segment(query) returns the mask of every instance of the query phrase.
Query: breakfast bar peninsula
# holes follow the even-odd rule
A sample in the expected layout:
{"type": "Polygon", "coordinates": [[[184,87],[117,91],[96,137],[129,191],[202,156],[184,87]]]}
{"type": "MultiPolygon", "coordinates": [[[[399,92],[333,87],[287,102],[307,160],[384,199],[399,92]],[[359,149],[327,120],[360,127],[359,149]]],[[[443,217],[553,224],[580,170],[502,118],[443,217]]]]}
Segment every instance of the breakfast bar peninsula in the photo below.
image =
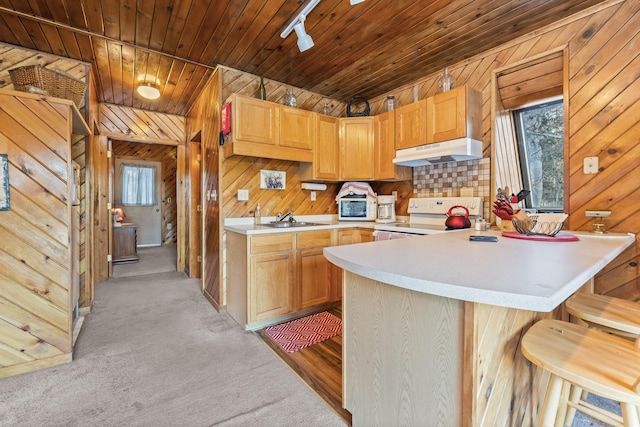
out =
{"type": "Polygon", "coordinates": [[[534,426],[547,378],[526,362],[519,349],[520,338],[535,321],[548,317],[565,317],[561,304],[572,294],[584,287],[587,292],[594,275],[636,240],[635,235],[619,234],[596,235],[576,232],[577,241],[532,241],[504,237],[498,232],[466,230],[427,236],[324,248],[324,255],[331,262],[344,270],[343,301],[343,406],[352,413],[354,426],[534,426]],[[497,236],[497,242],[470,241],[469,236],[479,234],[497,236]]]}

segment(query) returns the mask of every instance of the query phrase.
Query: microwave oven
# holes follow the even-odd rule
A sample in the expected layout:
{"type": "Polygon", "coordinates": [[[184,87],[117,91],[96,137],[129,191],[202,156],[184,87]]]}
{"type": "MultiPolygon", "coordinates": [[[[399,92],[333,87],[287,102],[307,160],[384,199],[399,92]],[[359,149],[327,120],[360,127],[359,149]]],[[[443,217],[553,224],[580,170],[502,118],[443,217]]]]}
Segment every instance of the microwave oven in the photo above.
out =
{"type": "Polygon", "coordinates": [[[343,221],[347,220],[354,221],[375,221],[377,217],[377,203],[375,199],[369,198],[364,195],[350,195],[338,199],[338,220],[343,221]]]}

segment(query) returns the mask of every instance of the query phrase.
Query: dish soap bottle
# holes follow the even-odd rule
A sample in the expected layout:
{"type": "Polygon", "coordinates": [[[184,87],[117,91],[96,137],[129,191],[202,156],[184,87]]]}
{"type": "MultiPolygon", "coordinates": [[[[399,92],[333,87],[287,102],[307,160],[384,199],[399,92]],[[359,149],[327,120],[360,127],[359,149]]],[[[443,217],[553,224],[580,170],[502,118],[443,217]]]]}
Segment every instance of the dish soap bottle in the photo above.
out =
{"type": "Polygon", "coordinates": [[[260,83],[258,89],[258,99],[262,100],[266,100],[266,89],[263,80],[263,76],[261,76],[260,79],[260,83]]]}
{"type": "Polygon", "coordinates": [[[258,225],[261,224],[261,207],[259,203],[258,203],[254,213],[254,223],[258,225]]]}

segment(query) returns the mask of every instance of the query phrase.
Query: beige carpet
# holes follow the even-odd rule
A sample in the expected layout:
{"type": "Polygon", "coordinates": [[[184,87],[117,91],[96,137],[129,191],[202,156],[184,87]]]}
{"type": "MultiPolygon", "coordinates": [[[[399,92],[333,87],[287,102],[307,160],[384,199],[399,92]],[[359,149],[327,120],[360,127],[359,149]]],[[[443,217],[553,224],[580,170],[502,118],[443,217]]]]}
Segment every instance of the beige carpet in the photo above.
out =
{"type": "Polygon", "coordinates": [[[341,419],[285,366],[253,333],[245,332],[227,315],[217,313],[202,296],[198,280],[189,280],[182,273],[171,272],[134,278],[116,278],[97,285],[95,309],[86,318],[78,339],[73,362],[44,370],[0,380],[0,426],[268,426],[343,426],[341,419]]]}
{"type": "Polygon", "coordinates": [[[113,264],[113,273],[112,277],[116,278],[121,277],[130,277],[166,272],[176,271],[177,257],[177,246],[158,246],[154,247],[138,248],[139,262],[134,263],[118,264],[113,264]]]}

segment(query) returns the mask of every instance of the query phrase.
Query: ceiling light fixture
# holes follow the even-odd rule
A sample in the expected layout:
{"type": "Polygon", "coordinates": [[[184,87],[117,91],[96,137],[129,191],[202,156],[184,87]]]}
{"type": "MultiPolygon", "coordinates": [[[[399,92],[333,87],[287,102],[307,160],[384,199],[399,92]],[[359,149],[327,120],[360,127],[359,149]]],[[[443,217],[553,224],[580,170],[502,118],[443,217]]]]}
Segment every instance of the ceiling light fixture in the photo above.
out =
{"type": "Polygon", "coordinates": [[[360,4],[358,3],[362,3],[366,0],[350,0],[350,4],[353,5],[360,4]]]}
{"type": "Polygon", "coordinates": [[[144,98],[152,100],[158,99],[160,96],[160,91],[156,85],[149,82],[144,82],[138,85],[137,90],[138,94],[144,98]]]}
{"type": "Polygon", "coordinates": [[[306,17],[321,0],[311,0],[302,10],[287,26],[281,34],[281,38],[286,38],[294,29],[298,37],[298,46],[301,52],[302,52],[314,46],[312,38],[306,32],[304,25],[306,17]]]}
{"type": "Polygon", "coordinates": [[[313,38],[306,33],[304,25],[305,16],[303,15],[299,17],[299,22],[294,26],[294,30],[298,38],[297,44],[300,52],[304,52],[314,46],[313,38]]]}

